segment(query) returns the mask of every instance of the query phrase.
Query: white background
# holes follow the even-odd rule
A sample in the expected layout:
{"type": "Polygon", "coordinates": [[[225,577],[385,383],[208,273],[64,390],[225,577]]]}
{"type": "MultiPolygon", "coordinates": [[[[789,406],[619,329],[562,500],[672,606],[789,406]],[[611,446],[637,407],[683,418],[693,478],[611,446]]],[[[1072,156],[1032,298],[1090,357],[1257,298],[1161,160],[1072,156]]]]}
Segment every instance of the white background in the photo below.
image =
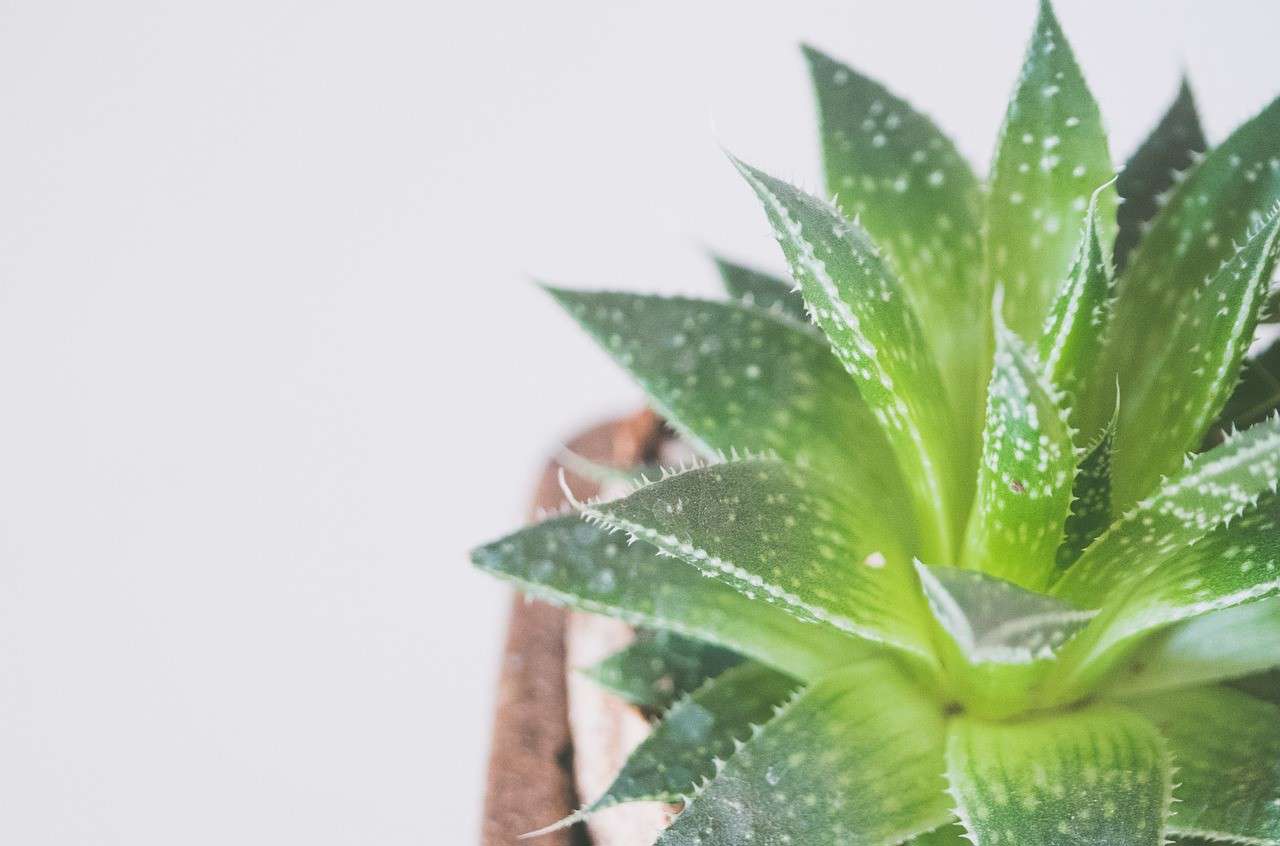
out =
{"type": "MultiPolygon", "coordinates": [[[[975,3],[849,0],[837,3],[365,2],[49,2],[0,2],[0,842],[8,844],[474,844],[505,591],[468,570],[465,549],[517,525],[542,455],[581,424],[636,406],[639,395],[529,283],[531,275],[575,285],[711,292],[706,246],[777,265],[764,219],[717,145],[812,188],[820,183],[810,93],[795,42],[808,39],[890,83],[936,117],[983,170],[1034,12],[1031,0],[975,3]]],[[[1174,92],[1180,65],[1189,68],[1215,141],[1280,89],[1277,5],[1266,0],[1063,2],[1059,10],[1124,157],[1174,92]]]]}

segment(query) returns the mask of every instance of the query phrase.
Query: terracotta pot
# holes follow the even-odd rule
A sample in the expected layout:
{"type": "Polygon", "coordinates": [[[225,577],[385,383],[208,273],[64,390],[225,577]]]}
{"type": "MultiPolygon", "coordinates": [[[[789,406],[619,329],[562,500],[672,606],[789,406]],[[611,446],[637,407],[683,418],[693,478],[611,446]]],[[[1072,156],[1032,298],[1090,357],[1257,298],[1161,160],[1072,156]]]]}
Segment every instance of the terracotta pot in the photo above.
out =
{"type": "MultiPolygon", "coordinates": [[[[669,809],[651,802],[608,810],[591,821],[550,833],[532,841],[518,841],[519,836],[562,819],[583,805],[580,797],[595,798],[605,790],[630,751],[648,733],[649,723],[637,710],[577,676],[574,669],[586,666],[626,643],[632,632],[624,625],[599,617],[568,612],[518,596],[513,603],[499,680],[482,827],[481,846],[512,846],[518,842],[531,842],[539,846],[648,846],[669,818],[669,809]]],[[[568,445],[573,451],[593,461],[623,468],[654,459],[663,442],[661,421],[648,411],[586,431],[568,445]]],[[[550,461],[534,494],[532,513],[554,510],[564,505],[557,478],[560,465],[550,461]]],[[[597,485],[570,475],[569,482],[575,496],[584,499],[600,492],[597,485]]]]}

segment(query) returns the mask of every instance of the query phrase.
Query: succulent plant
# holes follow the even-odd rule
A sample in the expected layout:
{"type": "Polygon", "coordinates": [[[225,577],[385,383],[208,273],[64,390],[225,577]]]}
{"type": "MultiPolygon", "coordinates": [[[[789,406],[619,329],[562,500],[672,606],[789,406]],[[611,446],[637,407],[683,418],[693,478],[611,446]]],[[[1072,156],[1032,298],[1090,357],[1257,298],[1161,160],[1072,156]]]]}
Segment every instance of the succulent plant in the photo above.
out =
{"type": "Polygon", "coordinates": [[[1208,153],[1187,85],[1149,138],[1116,175],[1098,109],[1049,4],[1043,1],[985,183],[930,120],[879,84],[814,49],[806,49],[820,111],[828,202],[733,159],[764,208],[790,269],[790,282],[722,260],[726,302],[549,288],[550,293],[638,381],[662,416],[702,455],[700,461],[639,479],[629,494],[590,502],[474,551],[474,563],[537,598],[620,618],[651,632],[593,674],[638,702],[667,710],[606,793],[564,823],[634,799],[683,803],[660,846],[879,844],[1109,844],[1135,846],[1212,841],[1280,845],[1280,559],[1279,352],[1247,358],[1267,305],[1280,242],[1280,101],[1273,102],[1208,153]]]}

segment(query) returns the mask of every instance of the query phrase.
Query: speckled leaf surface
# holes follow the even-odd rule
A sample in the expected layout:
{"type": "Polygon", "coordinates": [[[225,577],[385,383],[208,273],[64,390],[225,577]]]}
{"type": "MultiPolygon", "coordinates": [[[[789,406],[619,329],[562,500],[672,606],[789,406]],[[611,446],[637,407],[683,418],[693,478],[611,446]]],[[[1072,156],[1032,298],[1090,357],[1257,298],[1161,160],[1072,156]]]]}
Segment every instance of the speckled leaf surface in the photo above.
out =
{"type": "Polygon", "coordinates": [[[959,532],[954,516],[964,499],[960,483],[964,473],[952,472],[961,439],[950,425],[947,397],[930,347],[900,282],[860,225],[844,218],[827,204],[738,161],[734,162],[759,196],[811,312],[827,336],[836,355],[858,385],[859,391],[881,426],[905,474],[919,517],[924,554],[931,560],[952,560],[952,538],[959,532]]]}
{"type": "Polygon", "coordinates": [[[1164,630],[1138,652],[1130,667],[1118,674],[1110,690],[1115,695],[1127,695],[1202,685],[1243,677],[1280,666],[1280,599],[1272,598],[1206,614],[1164,630]]]}
{"type": "Polygon", "coordinates": [[[686,471],[642,488],[624,499],[584,506],[584,513],[605,526],[617,528],[690,563],[700,571],[758,601],[823,626],[902,649],[930,660],[931,652],[919,621],[925,610],[914,590],[914,577],[903,551],[858,530],[876,530],[854,507],[844,488],[817,474],[771,459],[744,459],[686,471]]]}
{"type": "Polygon", "coordinates": [[[1164,347],[1143,361],[1143,378],[1127,378],[1122,386],[1121,419],[1117,439],[1115,477],[1117,502],[1127,505],[1150,491],[1161,475],[1175,471],[1186,453],[1199,445],[1237,383],[1242,362],[1252,340],[1280,248],[1280,215],[1261,226],[1228,262],[1209,277],[1204,284],[1193,289],[1168,327],[1164,347]]]}
{"type": "Polygon", "coordinates": [[[1050,383],[1067,397],[1072,426],[1091,439],[1105,423],[1114,406],[1114,385],[1104,384],[1098,377],[1105,339],[1110,327],[1114,294],[1107,258],[1100,237],[1095,192],[1071,267],[1052,304],[1038,343],[1039,354],[1050,383]]]}
{"type": "Polygon", "coordinates": [[[827,189],[847,216],[855,217],[891,261],[940,354],[939,366],[956,406],[958,418],[977,431],[980,415],[980,381],[986,380],[983,363],[989,298],[983,281],[980,238],[984,198],[980,184],[952,142],[929,119],[880,84],[809,46],[804,49],[817,95],[827,189]]]}
{"type": "Polygon", "coordinates": [[[994,718],[1015,715],[1029,706],[1042,679],[1052,670],[1054,655],[1097,613],[1076,609],[1059,600],[979,572],[942,567],[930,567],[917,563],[922,590],[940,630],[939,653],[946,670],[947,696],[962,704],[968,712],[994,718]]]}
{"type": "Polygon", "coordinates": [[[1258,355],[1245,361],[1240,382],[1232,393],[1218,421],[1217,428],[1226,431],[1236,428],[1247,428],[1275,411],[1280,405],[1280,340],[1273,343],[1258,355]]]}
{"type": "Polygon", "coordinates": [[[695,787],[715,774],[715,761],[729,759],[737,745],[750,737],[754,726],[764,725],[797,690],[796,681],[757,663],[749,662],[727,671],[676,703],[663,717],[654,730],[632,753],[604,795],[595,800],[578,818],[621,803],[645,800],[676,802],[694,792],[695,787]]]}
{"type": "Polygon", "coordinates": [[[1130,701],[1129,706],[1146,716],[1158,727],[1167,741],[1177,773],[1176,802],[1169,824],[1171,832],[1182,835],[1252,844],[1280,845],[1280,708],[1233,690],[1219,687],[1180,691],[1130,701]]]}
{"type": "Polygon", "coordinates": [[[716,256],[714,260],[726,292],[735,300],[790,318],[802,324],[808,324],[809,320],[804,308],[803,300],[790,281],[778,276],[716,256]]]}
{"type": "Polygon", "coordinates": [[[1112,520],[1111,484],[1111,465],[1117,416],[1113,414],[1111,420],[1080,462],[1073,484],[1070,514],[1066,520],[1063,540],[1057,551],[1056,561],[1059,568],[1069,568],[1106,529],[1112,520]]]}
{"type": "Polygon", "coordinates": [[[1238,519],[1165,558],[1144,558],[1131,564],[1127,582],[1107,599],[1100,616],[1063,652],[1059,669],[1063,683],[1052,688],[1074,694],[1083,690],[1114,663],[1116,657],[1136,637],[1171,624],[1280,593],[1280,500],[1271,497],[1238,519]]]}
{"type": "Polygon", "coordinates": [[[950,723],[947,748],[947,772],[960,817],[976,846],[1163,846],[1171,770],[1164,744],[1151,722],[1118,706],[1095,705],[1080,710],[1005,724],[987,723],[961,716],[950,723]]]}
{"type": "MultiPolygon", "coordinates": [[[[1101,116],[1057,20],[1047,2],[1042,2],[1030,45],[1001,130],[992,167],[988,205],[988,259],[992,281],[1006,290],[1005,312],[1009,325],[1028,342],[1036,341],[1053,298],[1071,264],[1091,194],[1114,176],[1101,116]]],[[[1102,242],[1112,244],[1116,201],[1113,188],[1099,194],[1099,217],[1102,242]]]]}
{"type": "Polygon", "coordinates": [[[1013,583],[978,572],[942,567],[918,566],[922,588],[934,617],[960,648],[963,655],[971,663],[1026,664],[1049,658],[1097,613],[1079,610],[1053,597],[1025,589],[1013,583]]]}
{"type": "Polygon", "coordinates": [[[1117,187],[1120,203],[1117,213],[1117,232],[1113,260],[1118,272],[1123,271],[1133,250],[1142,239],[1147,225],[1155,218],[1167,193],[1173,189],[1180,175],[1189,170],[1208,146],[1202,130],[1190,86],[1184,77],[1175,98],[1156,126],[1126,163],[1118,177],[1117,187]]]}
{"type": "Polygon", "coordinates": [[[996,319],[996,350],[988,394],[982,453],[975,498],[962,559],[963,565],[1035,589],[1046,587],[1053,573],[1055,557],[1069,510],[1075,461],[1070,429],[1039,364],[1013,332],[996,319]]]}
{"type": "Polygon", "coordinates": [[[1090,546],[1054,587],[1053,592],[1083,607],[1101,607],[1117,586],[1133,577],[1139,562],[1154,568],[1173,555],[1244,512],[1266,492],[1275,489],[1280,463],[1280,419],[1272,418],[1232,437],[1219,446],[1190,460],[1180,472],[1166,480],[1155,493],[1135,505],[1090,546]]]}
{"type": "Polygon", "coordinates": [[[804,844],[808,846],[841,846],[853,843],[894,844],[941,826],[951,819],[942,774],[943,717],[936,704],[926,699],[887,662],[875,662],[852,667],[813,684],[735,753],[658,841],[658,846],[742,846],[746,844],[804,844]]]}
{"type": "Polygon", "coordinates": [[[1178,186],[1133,254],[1126,272],[1120,277],[1115,322],[1107,357],[1111,371],[1119,375],[1124,397],[1133,394],[1132,384],[1148,379],[1158,353],[1165,349],[1177,317],[1207,278],[1215,276],[1223,262],[1231,259],[1251,232],[1256,231],[1280,198],[1280,153],[1274,141],[1280,133],[1280,99],[1235,131],[1223,144],[1211,150],[1178,186]]]}
{"type": "Polygon", "coordinates": [[[473,551],[473,560],[480,569],[516,584],[524,594],[562,605],[619,618],[633,624],[673,631],[736,651],[804,679],[867,653],[864,643],[827,628],[804,624],[776,608],[753,602],[730,588],[706,578],[683,562],[658,556],[653,548],[642,544],[628,545],[622,536],[612,535],[573,516],[564,516],[527,528],[473,551]]]}
{"type": "Polygon", "coordinates": [[[697,689],[709,679],[740,663],[743,659],[735,652],[665,631],[640,630],[632,643],[594,665],[580,670],[584,675],[632,704],[658,710],[665,710],[677,699],[697,689]]]}
{"type": "Polygon", "coordinates": [[[910,539],[909,495],[892,453],[872,414],[815,329],[740,304],[606,292],[579,292],[551,289],[552,294],[642,386],[657,409],[708,456],[732,450],[771,451],[802,466],[819,465],[848,480],[866,512],[883,515],[886,522],[902,527],[904,543],[910,539]]]}

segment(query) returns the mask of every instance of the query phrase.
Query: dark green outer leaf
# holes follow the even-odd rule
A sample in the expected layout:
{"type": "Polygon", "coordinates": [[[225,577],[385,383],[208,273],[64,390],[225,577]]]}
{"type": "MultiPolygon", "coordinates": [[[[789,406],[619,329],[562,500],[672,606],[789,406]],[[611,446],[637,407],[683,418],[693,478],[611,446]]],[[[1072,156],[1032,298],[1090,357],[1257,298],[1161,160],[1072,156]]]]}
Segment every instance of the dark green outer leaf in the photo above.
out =
{"type": "Polygon", "coordinates": [[[857,223],[845,219],[827,204],[738,160],[733,161],[761,200],[811,313],[830,340],[833,351],[854,380],[894,451],[912,494],[919,523],[922,554],[929,560],[952,561],[954,539],[960,534],[957,522],[971,491],[965,482],[967,472],[956,461],[965,451],[963,434],[949,425],[949,404],[932,351],[903,287],[866,233],[857,223]]]}
{"type": "MultiPolygon", "coordinates": [[[[1091,193],[1114,176],[1100,113],[1049,3],[1043,1],[1016,89],[1011,98],[993,161],[988,202],[987,258],[992,280],[1006,291],[1004,309],[1009,326],[1027,342],[1036,342],[1052,300],[1071,263],[1091,193]]],[[[1114,236],[1115,191],[1109,188],[1098,197],[1102,243],[1111,244],[1114,236]]]]}
{"type": "Polygon", "coordinates": [[[870,534],[878,529],[854,508],[843,487],[818,475],[772,459],[746,459],[690,470],[649,485],[620,500],[584,506],[584,512],[594,520],[629,533],[747,595],[805,620],[897,648],[931,662],[932,651],[921,621],[925,612],[914,586],[914,577],[903,551],[870,534]]]}
{"type": "Polygon", "coordinates": [[[981,413],[979,388],[984,384],[989,294],[984,288],[981,257],[982,189],[966,161],[930,119],[874,81],[809,46],[805,51],[818,99],[827,187],[846,215],[857,218],[870,236],[887,254],[940,354],[939,367],[956,406],[958,424],[970,427],[975,442],[981,413]]]}
{"type": "Polygon", "coordinates": [[[872,414],[818,332],[807,326],[739,304],[608,292],[549,291],[643,387],[657,409],[709,457],[734,450],[769,451],[804,466],[818,466],[844,480],[860,500],[859,510],[895,527],[903,544],[911,542],[910,498],[891,450],[872,414]]]}
{"type": "MultiPolygon", "coordinates": [[[[1135,396],[1134,383],[1148,379],[1161,351],[1168,347],[1172,328],[1203,280],[1213,276],[1280,200],[1280,154],[1275,143],[1280,134],[1280,98],[1211,151],[1178,186],[1134,252],[1119,284],[1115,321],[1107,352],[1108,372],[1119,375],[1124,398],[1135,396]]],[[[1165,422],[1148,419],[1140,421],[1139,430],[1165,422]]],[[[1122,418],[1121,432],[1128,427],[1122,418]]]]}
{"type": "Polygon", "coordinates": [[[734,752],[737,744],[750,738],[754,726],[765,725],[798,688],[795,680],[759,664],[748,662],[725,672],[675,704],[651,733],[629,757],[622,770],[602,797],[575,818],[580,818],[617,804],[644,800],[675,802],[693,793],[696,786],[715,774],[716,762],[728,759],[734,752]]]}
{"type": "Polygon", "coordinates": [[[600,662],[580,671],[595,682],[633,704],[657,710],[664,710],[680,697],[697,689],[707,681],[741,662],[743,658],[732,651],[681,636],[671,632],[642,630],[631,644],[600,662]]]}
{"type": "Polygon", "coordinates": [[[942,774],[943,719],[938,707],[886,662],[865,662],[817,681],[739,749],[658,841],[658,846],[734,846],[776,844],[835,846],[839,844],[895,844],[937,828],[951,819],[942,774]]]}
{"type": "Polygon", "coordinates": [[[1106,704],[1012,723],[985,723],[966,716],[951,720],[947,749],[949,781],[961,819],[974,842],[980,846],[1163,846],[1171,783],[1168,752],[1154,727],[1136,713],[1106,704]]]}
{"type": "Polygon", "coordinates": [[[789,281],[780,277],[715,256],[714,260],[727,293],[734,299],[791,319],[806,325],[810,321],[804,309],[803,299],[789,281]]]}
{"type": "Polygon", "coordinates": [[[1073,486],[1073,498],[1070,515],[1066,521],[1063,541],[1057,552],[1056,561],[1059,567],[1064,569],[1072,565],[1088,547],[1105,531],[1112,519],[1111,496],[1111,460],[1117,417],[1113,414],[1111,421],[1081,462],[1073,486]]]}
{"type": "Polygon", "coordinates": [[[1236,680],[1230,684],[1231,687],[1263,701],[1280,706],[1280,670],[1272,670],[1236,680]]]}
{"type": "Polygon", "coordinates": [[[1117,192],[1121,201],[1117,213],[1118,230],[1114,250],[1114,261],[1117,273],[1123,271],[1133,250],[1142,239],[1145,226],[1156,217],[1161,205],[1161,196],[1174,187],[1177,175],[1189,170],[1208,146],[1201,128],[1193,96],[1186,78],[1181,81],[1177,95],[1157,125],[1125,165],[1117,180],[1117,192]]]}
{"type": "Polygon", "coordinates": [[[1142,362],[1141,375],[1131,375],[1122,381],[1121,417],[1117,437],[1115,476],[1116,499],[1123,507],[1149,492],[1162,475],[1175,471],[1187,453],[1199,446],[1237,382],[1242,361],[1250,345],[1273,270],[1280,255],[1280,215],[1273,215],[1226,264],[1190,294],[1166,331],[1166,345],[1142,362]]]}
{"type": "Polygon", "coordinates": [[[1126,703],[1152,721],[1166,738],[1177,770],[1176,803],[1170,822],[1171,833],[1253,844],[1280,844],[1280,708],[1227,688],[1204,688],[1172,692],[1133,700],[1126,703]]]}
{"type": "Polygon", "coordinates": [[[628,545],[624,538],[590,525],[573,515],[551,519],[474,550],[471,557],[479,568],[517,584],[526,594],[559,604],[616,617],[633,624],[668,630],[731,649],[805,680],[827,669],[868,654],[864,642],[823,627],[801,623],[781,610],[750,600],[728,587],[703,577],[695,568],[675,559],[659,557],[653,548],[642,544],[628,545]]]}
{"type": "Polygon", "coordinates": [[[1244,362],[1240,383],[1236,387],[1219,418],[1217,428],[1223,431],[1246,428],[1273,413],[1280,404],[1280,341],[1275,341],[1259,355],[1244,362]]]}

